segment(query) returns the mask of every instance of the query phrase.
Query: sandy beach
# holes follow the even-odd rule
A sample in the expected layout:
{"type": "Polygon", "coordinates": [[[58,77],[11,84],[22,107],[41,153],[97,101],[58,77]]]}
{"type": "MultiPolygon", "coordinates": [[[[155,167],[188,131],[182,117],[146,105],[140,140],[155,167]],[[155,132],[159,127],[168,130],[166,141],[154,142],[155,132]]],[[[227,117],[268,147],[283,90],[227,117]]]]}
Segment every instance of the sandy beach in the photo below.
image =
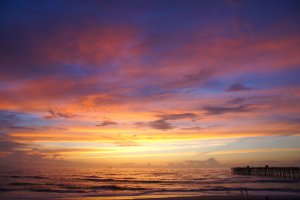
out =
{"type": "Polygon", "coordinates": [[[134,197],[112,197],[114,198],[108,197],[94,197],[74,198],[68,198],[63,200],[106,200],[104,199],[111,200],[298,200],[300,196],[262,196],[254,195],[252,196],[193,196],[187,197],[189,196],[179,197],[160,197],[154,198],[144,198],[138,197],[140,198],[134,197]]]}
{"type": "Polygon", "coordinates": [[[133,196],[113,197],[89,197],[69,198],[65,198],[62,200],[297,200],[299,199],[299,195],[251,195],[245,196],[235,195],[229,196],[216,195],[206,196],[196,196],[192,195],[188,196],[180,196],[172,195],[168,196],[156,195],[148,195],[146,196],[133,196]]]}

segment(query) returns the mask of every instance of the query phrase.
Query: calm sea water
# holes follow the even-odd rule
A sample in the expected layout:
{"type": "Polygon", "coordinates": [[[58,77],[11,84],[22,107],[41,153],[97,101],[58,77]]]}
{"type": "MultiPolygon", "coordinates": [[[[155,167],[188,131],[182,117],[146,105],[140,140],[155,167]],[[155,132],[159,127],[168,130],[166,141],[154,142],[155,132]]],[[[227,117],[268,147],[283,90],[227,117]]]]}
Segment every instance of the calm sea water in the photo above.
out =
{"type": "Polygon", "coordinates": [[[0,199],[41,199],[67,197],[96,196],[111,196],[134,195],[168,194],[179,193],[183,194],[194,193],[201,195],[209,195],[213,194],[228,195],[240,193],[240,188],[247,188],[250,194],[259,192],[268,194],[277,192],[300,195],[300,180],[293,180],[277,178],[232,175],[229,169],[145,169],[93,168],[54,168],[52,169],[39,169],[13,170],[11,169],[1,170],[0,191],[0,199]]]}

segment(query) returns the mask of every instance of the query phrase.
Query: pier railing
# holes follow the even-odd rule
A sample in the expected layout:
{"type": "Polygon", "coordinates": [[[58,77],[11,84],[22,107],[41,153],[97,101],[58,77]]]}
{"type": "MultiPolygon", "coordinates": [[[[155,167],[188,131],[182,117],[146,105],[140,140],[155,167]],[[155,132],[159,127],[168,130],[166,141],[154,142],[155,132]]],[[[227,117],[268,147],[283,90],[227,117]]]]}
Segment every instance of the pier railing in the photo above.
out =
{"type": "Polygon", "coordinates": [[[267,167],[269,166],[261,167],[252,167],[246,166],[248,167],[237,167],[231,168],[231,172],[234,174],[245,175],[264,176],[278,177],[296,179],[300,179],[300,168],[298,167],[267,167]]]}

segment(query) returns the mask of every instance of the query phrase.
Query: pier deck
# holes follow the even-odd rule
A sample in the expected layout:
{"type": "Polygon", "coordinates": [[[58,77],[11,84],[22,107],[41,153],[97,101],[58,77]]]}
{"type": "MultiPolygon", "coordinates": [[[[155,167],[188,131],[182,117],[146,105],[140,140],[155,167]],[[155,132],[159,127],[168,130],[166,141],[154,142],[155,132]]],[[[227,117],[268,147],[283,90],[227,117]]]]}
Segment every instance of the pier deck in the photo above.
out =
{"type": "Polygon", "coordinates": [[[231,168],[231,172],[234,174],[245,175],[262,176],[279,177],[283,178],[300,179],[300,168],[298,167],[267,167],[269,166],[261,167],[252,167],[246,166],[248,167],[235,167],[231,168]]]}

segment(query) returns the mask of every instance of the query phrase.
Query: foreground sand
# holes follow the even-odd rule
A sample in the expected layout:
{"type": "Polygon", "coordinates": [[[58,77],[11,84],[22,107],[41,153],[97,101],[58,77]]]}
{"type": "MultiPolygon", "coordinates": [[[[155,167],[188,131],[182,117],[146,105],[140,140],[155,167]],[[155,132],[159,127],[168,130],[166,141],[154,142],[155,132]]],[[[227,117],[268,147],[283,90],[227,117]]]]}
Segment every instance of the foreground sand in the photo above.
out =
{"type": "Polygon", "coordinates": [[[65,200],[115,200],[299,200],[300,196],[286,195],[282,196],[274,195],[269,196],[259,195],[239,196],[238,195],[234,196],[221,196],[216,196],[176,196],[162,197],[156,196],[158,197],[152,196],[140,196],[116,197],[89,197],[69,198],[62,199],[65,200]]]}

